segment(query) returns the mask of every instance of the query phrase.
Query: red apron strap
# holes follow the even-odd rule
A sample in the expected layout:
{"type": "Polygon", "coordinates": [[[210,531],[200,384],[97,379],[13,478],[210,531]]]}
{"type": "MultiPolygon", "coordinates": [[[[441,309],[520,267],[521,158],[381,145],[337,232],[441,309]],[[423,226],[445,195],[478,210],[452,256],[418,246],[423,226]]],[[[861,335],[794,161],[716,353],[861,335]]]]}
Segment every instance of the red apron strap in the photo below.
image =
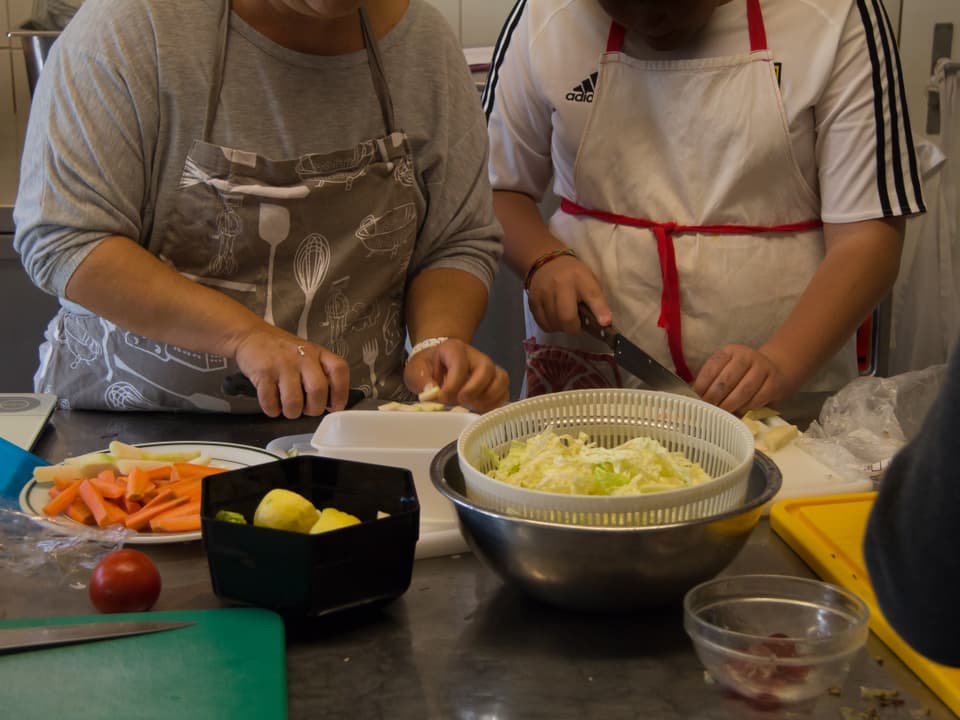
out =
{"type": "Polygon", "coordinates": [[[679,277],[676,264],[673,235],[677,233],[697,232],[711,234],[737,234],[742,235],[772,232],[798,232],[816,229],[823,226],[819,219],[772,226],[722,225],[691,226],[657,222],[651,220],[586,208],[565,198],[561,198],[561,209],[568,214],[589,216],[609,223],[652,229],[657,239],[662,281],[661,304],[661,313],[658,320],[658,326],[666,330],[668,345],[677,374],[687,382],[692,382],[694,378],[686,363],[683,351],[679,277]]]}
{"type": "Polygon", "coordinates": [[[626,32],[625,27],[616,22],[612,21],[608,37],[606,52],[620,52],[622,49],[626,32]]]}
{"type": "Polygon", "coordinates": [[[747,12],[751,52],[763,51],[768,49],[765,27],[761,8],[760,4],[760,0],[747,0],[747,12]]]}
{"type": "Polygon", "coordinates": [[[679,280],[673,239],[668,226],[659,224],[654,227],[654,232],[657,239],[662,281],[661,306],[661,313],[658,320],[658,326],[666,330],[668,346],[677,374],[688,383],[693,383],[694,377],[686,363],[683,350],[679,280]]]}

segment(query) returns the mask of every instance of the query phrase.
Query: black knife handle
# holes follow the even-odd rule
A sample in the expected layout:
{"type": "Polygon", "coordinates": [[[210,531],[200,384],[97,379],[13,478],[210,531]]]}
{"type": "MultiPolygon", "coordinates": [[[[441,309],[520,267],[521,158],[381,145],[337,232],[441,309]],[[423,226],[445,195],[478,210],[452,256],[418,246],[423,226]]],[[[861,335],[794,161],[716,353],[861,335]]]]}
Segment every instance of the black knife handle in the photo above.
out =
{"type": "MultiPolygon", "coordinates": [[[[257,389],[250,380],[240,372],[226,376],[223,380],[221,390],[225,395],[233,397],[246,397],[257,398],[257,389]]],[[[348,397],[345,410],[353,407],[366,397],[364,392],[358,388],[349,388],[348,397]]]]}
{"type": "Polygon", "coordinates": [[[582,302],[578,304],[578,312],[583,330],[592,336],[602,341],[608,345],[614,348],[614,342],[617,332],[613,326],[602,327],[589,306],[582,302]]]}

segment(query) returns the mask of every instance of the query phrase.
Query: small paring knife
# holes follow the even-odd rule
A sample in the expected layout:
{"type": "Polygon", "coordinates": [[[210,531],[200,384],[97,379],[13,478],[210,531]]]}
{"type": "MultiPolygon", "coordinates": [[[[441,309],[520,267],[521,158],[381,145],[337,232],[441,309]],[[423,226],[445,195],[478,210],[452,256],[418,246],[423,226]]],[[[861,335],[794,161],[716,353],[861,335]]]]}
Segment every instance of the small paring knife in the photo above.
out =
{"type": "Polygon", "coordinates": [[[188,621],[109,621],[92,623],[79,623],[4,629],[0,629],[0,654],[12,653],[25,650],[74,644],[128,636],[133,636],[166,631],[190,626],[196,623],[188,621]]]}
{"type": "Polygon", "coordinates": [[[580,302],[579,313],[582,327],[585,332],[603,342],[612,349],[617,363],[624,369],[634,375],[653,389],[686,396],[700,400],[700,396],[681,378],[661,364],[650,355],[624,337],[614,325],[603,327],[586,304],[580,302]]]}
{"type": "MultiPolygon", "coordinates": [[[[244,397],[257,398],[257,391],[251,380],[241,373],[236,373],[226,377],[223,382],[221,390],[225,395],[235,397],[239,396],[244,397]]],[[[348,398],[345,409],[350,409],[365,398],[364,392],[358,388],[350,388],[348,392],[348,398]]]]}

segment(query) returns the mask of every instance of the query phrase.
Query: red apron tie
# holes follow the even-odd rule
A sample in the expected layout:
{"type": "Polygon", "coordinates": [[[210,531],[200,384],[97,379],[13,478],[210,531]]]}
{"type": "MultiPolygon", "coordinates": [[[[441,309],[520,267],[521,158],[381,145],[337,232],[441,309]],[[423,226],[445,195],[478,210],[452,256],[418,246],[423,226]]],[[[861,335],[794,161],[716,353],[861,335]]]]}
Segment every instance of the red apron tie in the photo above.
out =
{"type": "Polygon", "coordinates": [[[731,234],[746,235],[773,232],[799,232],[822,228],[822,221],[815,220],[771,226],[733,225],[711,225],[695,226],[660,222],[602,211],[585,208],[563,197],[560,208],[570,215],[584,215],[613,224],[652,229],[656,237],[662,278],[661,311],[657,326],[665,329],[670,352],[677,374],[687,382],[695,380],[686,362],[683,350],[679,278],[676,262],[673,235],[680,233],[731,234]]]}

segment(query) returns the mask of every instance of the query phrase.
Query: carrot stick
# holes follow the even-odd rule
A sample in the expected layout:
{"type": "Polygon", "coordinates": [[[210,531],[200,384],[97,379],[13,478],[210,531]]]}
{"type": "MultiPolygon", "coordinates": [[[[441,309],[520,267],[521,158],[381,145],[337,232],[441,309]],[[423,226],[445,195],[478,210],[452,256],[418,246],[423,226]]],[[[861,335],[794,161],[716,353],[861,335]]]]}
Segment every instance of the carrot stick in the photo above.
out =
{"type": "Polygon", "coordinates": [[[182,496],[199,497],[202,485],[202,478],[183,480],[176,483],[172,483],[164,487],[164,490],[173,492],[177,496],[182,496]]]}
{"type": "Polygon", "coordinates": [[[81,481],[77,480],[72,483],[69,487],[59,492],[57,496],[55,497],[42,508],[43,513],[49,516],[55,516],[67,510],[77,497],[81,481]]]}
{"type": "Polygon", "coordinates": [[[151,480],[147,472],[136,468],[131,469],[126,478],[126,486],[125,497],[129,500],[140,502],[151,491],[157,487],[151,480]]]}
{"type": "Polygon", "coordinates": [[[219,473],[226,472],[226,468],[222,468],[186,463],[174,463],[170,478],[175,480],[196,479],[219,473]]]}
{"type": "Polygon", "coordinates": [[[94,525],[95,521],[91,512],[81,498],[77,497],[66,510],[67,517],[79,523],[87,525],[94,525]]]}
{"type": "Polygon", "coordinates": [[[144,506],[139,502],[130,500],[125,497],[123,499],[123,507],[128,514],[136,512],[144,506]]]}
{"type": "Polygon", "coordinates": [[[152,482],[167,480],[169,480],[171,473],[173,469],[172,464],[160,467],[154,468],[147,470],[141,470],[141,472],[145,473],[148,479],[152,482]]]}
{"type": "Polygon", "coordinates": [[[135,530],[139,530],[146,526],[149,521],[155,517],[172,508],[182,504],[186,503],[190,500],[185,497],[179,497],[156,505],[151,507],[145,507],[135,513],[128,515],[123,523],[129,528],[135,530]]]}
{"type": "Polygon", "coordinates": [[[116,483],[117,481],[117,477],[112,468],[108,468],[103,470],[96,475],[97,478],[105,482],[116,483]]]}
{"type": "Polygon", "coordinates": [[[201,501],[197,498],[167,511],[156,517],[160,518],[175,517],[192,514],[196,514],[199,518],[201,501]]]}
{"type": "Polygon", "coordinates": [[[201,520],[199,514],[186,515],[172,516],[166,515],[154,518],[150,522],[150,527],[153,532],[187,532],[201,530],[201,520]]]}
{"type": "Polygon", "coordinates": [[[118,505],[108,501],[104,504],[107,511],[107,517],[104,521],[101,527],[105,527],[116,524],[123,524],[128,516],[128,513],[118,505]]]}
{"type": "Polygon", "coordinates": [[[72,479],[68,478],[58,477],[53,480],[54,487],[60,490],[64,490],[74,483],[79,481],[75,478],[72,479]]]}
{"type": "Polygon", "coordinates": [[[54,498],[62,492],[62,489],[58,488],[54,485],[49,488],[47,492],[49,498],[54,498]]]}
{"type": "Polygon", "coordinates": [[[158,504],[166,502],[176,497],[173,491],[163,490],[142,506],[144,510],[155,506],[158,504]]]}
{"type": "Polygon", "coordinates": [[[99,490],[101,494],[104,498],[113,500],[123,497],[124,491],[124,487],[114,481],[104,479],[99,476],[93,478],[89,478],[90,483],[99,490]]]}
{"type": "Polygon", "coordinates": [[[91,483],[88,478],[80,482],[78,489],[79,495],[92,513],[95,520],[100,527],[105,527],[104,523],[107,521],[109,513],[106,507],[104,499],[98,489],[91,483]]]}

